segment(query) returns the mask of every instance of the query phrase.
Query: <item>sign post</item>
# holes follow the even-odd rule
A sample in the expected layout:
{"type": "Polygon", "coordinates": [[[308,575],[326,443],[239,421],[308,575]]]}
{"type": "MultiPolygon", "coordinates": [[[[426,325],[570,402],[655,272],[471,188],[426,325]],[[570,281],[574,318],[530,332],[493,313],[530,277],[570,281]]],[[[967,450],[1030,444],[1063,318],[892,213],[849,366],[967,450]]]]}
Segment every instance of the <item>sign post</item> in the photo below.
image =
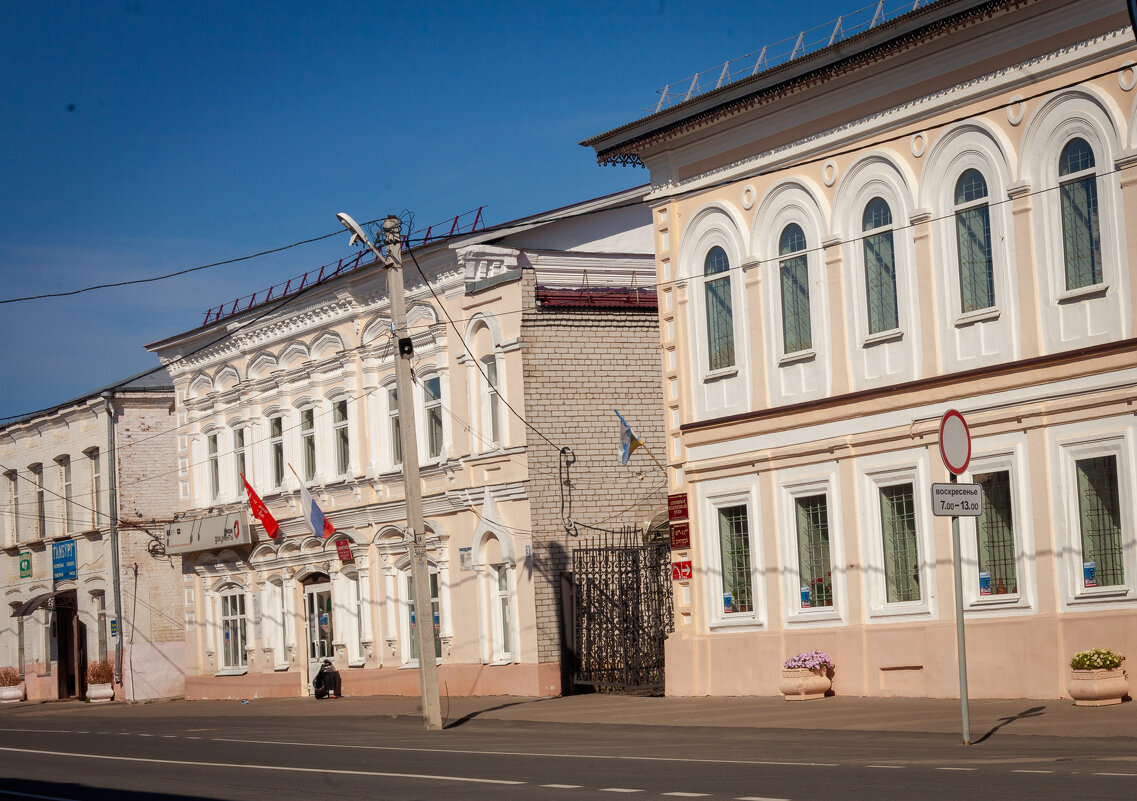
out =
{"type": "Polygon", "coordinates": [[[958,475],[966,471],[971,457],[971,441],[969,429],[962,415],[957,410],[948,410],[941,419],[939,433],[939,447],[942,460],[952,476],[946,490],[936,491],[946,485],[933,485],[933,513],[940,516],[951,515],[957,638],[958,667],[961,702],[961,724],[963,745],[971,745],[970,732],[963,602],[963,588],[959,523],[959,515],[978,516],[983,509],[978,485],[958,485],[958,475]],[[978,496],[978,503],[974,503],[973,496],[978,496]]]}

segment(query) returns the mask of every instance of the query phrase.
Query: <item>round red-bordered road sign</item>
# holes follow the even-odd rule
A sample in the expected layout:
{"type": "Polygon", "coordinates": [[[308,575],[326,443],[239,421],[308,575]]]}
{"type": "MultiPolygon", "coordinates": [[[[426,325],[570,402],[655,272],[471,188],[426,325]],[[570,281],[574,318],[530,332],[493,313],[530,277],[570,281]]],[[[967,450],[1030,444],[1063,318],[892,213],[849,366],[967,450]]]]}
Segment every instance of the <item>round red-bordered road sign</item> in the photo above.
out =
{"type": "Polygon", "coordinates": [[[939,434],[939,447],[942,460],[949,471],[955,475],[960,475],[966,471],[971,457],[971,439],[969,429],[961,413],[953,409],[946,412],[941,419],[939,434]]]}

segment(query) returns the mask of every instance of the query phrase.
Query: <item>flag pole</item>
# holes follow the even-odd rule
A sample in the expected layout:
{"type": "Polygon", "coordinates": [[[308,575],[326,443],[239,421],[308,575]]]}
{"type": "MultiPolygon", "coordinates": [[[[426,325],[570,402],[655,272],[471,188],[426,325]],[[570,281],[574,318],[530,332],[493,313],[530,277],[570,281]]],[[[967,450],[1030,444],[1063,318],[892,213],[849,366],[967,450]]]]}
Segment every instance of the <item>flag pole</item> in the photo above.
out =
{"type": "Polygon", "coordinates": [[[666,475],[666,470],[665,468],[656,457],[649,447],[640,439],[640,445],[647,453],[659,469],[666,475]]]}

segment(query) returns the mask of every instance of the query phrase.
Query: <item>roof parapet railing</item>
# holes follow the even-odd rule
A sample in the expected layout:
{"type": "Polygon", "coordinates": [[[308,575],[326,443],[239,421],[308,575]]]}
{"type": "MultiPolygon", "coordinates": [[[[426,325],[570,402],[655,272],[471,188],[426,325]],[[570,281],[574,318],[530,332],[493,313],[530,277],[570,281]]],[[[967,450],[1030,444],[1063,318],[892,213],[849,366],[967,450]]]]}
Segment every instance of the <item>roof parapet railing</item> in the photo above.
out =
{"type": "Polygon", "coordinates": [[[650,107],[644,111],[656,113],[702,94],[800,58],[872,29],[883,23],[933,4],[938,0],[903,0],[887,8],[885,0],[879,1],[841,16],[835,20],[816,26],[710,69],[697,73],[690,78],[668,84],[658,91],[660,97],[653,111],[650,107]]]}
{"type": "MultiPolygon", "coordinates": [[[[288,279],[282,284],[275,284],[266,290],[253,293],[209,309],[204,313],[203,327],[257,306],[281,299],[365,266],[369,266],[378,260],[363,261],[365,255],[370,255],[370,250],[360,250],[355,256],[342,258],[288,279]]],[[[424,234],[420,236],[409,232],[403,238],[404,249],[466,233],[471,233],[485,226],[483,214],[484,205],[474,210],[460,214],[439,224],[428,226],[424,234]],[[472,216],[472,222],[464,222],[472,216]]]]}

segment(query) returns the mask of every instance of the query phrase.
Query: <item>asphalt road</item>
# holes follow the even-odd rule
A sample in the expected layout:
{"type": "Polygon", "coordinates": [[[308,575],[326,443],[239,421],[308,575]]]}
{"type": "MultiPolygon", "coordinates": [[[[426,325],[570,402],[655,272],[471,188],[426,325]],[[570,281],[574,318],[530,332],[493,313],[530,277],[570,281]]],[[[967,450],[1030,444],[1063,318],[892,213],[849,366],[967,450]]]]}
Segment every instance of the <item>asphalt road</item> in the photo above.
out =
{"type": "Polygon", "coordinates": [[[0,799],[221,799],[477,799],[574,801],[619,798],[788,799],[792,801],[885,801],[889,799],[1112,799],[1137,797],[1137,740],[1021,736],[996,738],[965,748],[954,735],[883,732],[865,733],[807,730],[598,725],[465,720],[439,733],[425,733],[419,719],[323,715],[311,718],[259,714],[252,705],[242,717],[142,716],[129,707],[89,715],[90,707],[76,705],[75,714],[43,716],[7,715],[0,719],[0,799]]]}

